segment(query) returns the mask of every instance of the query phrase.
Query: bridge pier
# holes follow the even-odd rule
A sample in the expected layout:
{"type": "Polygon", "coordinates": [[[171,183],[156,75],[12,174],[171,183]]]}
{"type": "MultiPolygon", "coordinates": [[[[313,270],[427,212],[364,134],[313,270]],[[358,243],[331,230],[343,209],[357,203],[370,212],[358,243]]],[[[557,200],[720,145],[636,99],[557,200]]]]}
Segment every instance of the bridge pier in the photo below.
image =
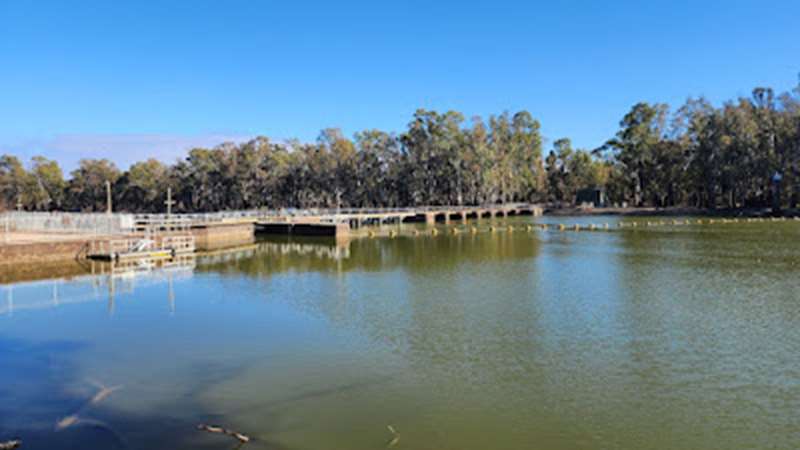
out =
{"type": "Polygon", "coordinates": [[[425,213],[425,218],[426,224],[430,226],[435,225],[436,221],[436,213],[425,213]]]}

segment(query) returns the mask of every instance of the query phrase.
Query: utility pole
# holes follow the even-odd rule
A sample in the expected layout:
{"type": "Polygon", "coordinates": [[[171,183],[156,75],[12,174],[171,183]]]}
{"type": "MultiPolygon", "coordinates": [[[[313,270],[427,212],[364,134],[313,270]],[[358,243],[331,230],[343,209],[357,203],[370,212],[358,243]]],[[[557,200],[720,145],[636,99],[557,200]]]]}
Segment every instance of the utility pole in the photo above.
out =
{"type": "Polygon", "coordinates": [[[171,216],[172,212],[172,207],[175,203],[176,202],[172,200],[172,194],[171,187],[168,187],[167,192],[167,199],[165,203],[167,209],[166,213],[168,217],[171,216]]]}
{"type": "Polygon", "coordinates": [[[107,200],[107,214],[112,214],[112,202],[111,189],[111,185],[110,181],[106,180],[105,184],[106,188],[107,200]]]}

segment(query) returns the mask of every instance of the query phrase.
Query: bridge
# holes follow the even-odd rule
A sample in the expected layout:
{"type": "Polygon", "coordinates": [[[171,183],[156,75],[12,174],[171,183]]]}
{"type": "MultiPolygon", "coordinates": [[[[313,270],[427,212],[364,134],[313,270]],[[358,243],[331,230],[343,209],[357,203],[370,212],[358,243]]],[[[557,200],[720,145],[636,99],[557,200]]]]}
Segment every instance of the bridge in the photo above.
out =
{"type": "Polygon", "coordinates": [[[346,236],[352,231],[367,226],[421,222],[432,225],[438,222],[447,223],[454,221],[465,222],[469,219],[479,219],[524,215],[541,216],[544,208],[533,204],[515,203],[511,204],[476,206],[432,206],[401,208],[358,208],[300,209],[228,211],[196,214],[145,214],[135,215],[133,220],[136,231],[143,232],[150,230],[162,231],[192,229],[241,224],[253,224],[261,231],[269,233],[311,235],[346,236]]]}

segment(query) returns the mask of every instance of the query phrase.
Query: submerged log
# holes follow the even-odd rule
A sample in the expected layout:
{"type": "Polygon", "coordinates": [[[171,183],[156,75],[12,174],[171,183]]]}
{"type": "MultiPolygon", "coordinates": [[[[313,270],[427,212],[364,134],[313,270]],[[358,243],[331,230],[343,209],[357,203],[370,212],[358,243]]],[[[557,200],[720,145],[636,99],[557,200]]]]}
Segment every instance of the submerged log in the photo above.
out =
{"type": "Polygon", "coordinates": [[[387,443],[385,448],[389,448],[393,447],[398,444],[400,438],[399,434],[392,425],[387,425],[388,430],[389,430],[392,435],[392,437],[387,443]]]}
{"type": "Polygon", "coordinates": [[[197,425],[197,429],[211,433],[222,434],[227,435],[233,437],[242,443],[246,443],[250,441],[250,437],[241,433],[237,432],[218,426],[203,424],[197,425]]]}

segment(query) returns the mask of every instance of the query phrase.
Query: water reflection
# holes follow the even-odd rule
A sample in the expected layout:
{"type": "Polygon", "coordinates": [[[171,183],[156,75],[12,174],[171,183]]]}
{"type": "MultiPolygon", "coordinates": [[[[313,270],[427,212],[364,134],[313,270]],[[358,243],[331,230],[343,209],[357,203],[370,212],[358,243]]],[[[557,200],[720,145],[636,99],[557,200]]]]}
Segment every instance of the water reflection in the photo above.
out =
{"type": "Polygon", "coordinates": [[[346,272],[361,271],[374,272],[399,269],[415,272],[427,272],[432,269],[438,270],[451,269],[466,263],[472,263],[533,258],[539,249],[540,239],[536,233],[519,232],[515,233],[499,232],[490,234],[475,235],[467,234],[367,239],[339,240],[317,237],[273,237],[263,238],[255,245],[225,250],[198,257],[200,270],[256,276],[260,276],[290,272],[346,272]]]}
{"type": "Polygon", "coordinates": [[[0,315],[12,315],[17,311],[55,308],[80,303],[106,301],[108,314],[114,314],[116,297],[121,294],[133,295],[138,287],[167,283],[167,298],[170,312],[174,313],[175,307],[174,280],[192,277],[196,262],[194,255],[183,255],[171,259],[156,258],[147,258],[118,262],[85,261],[87,274],[66,278],[12,283],[1,286],[5,293],[5,304],[0,306],[0,315]]]}

